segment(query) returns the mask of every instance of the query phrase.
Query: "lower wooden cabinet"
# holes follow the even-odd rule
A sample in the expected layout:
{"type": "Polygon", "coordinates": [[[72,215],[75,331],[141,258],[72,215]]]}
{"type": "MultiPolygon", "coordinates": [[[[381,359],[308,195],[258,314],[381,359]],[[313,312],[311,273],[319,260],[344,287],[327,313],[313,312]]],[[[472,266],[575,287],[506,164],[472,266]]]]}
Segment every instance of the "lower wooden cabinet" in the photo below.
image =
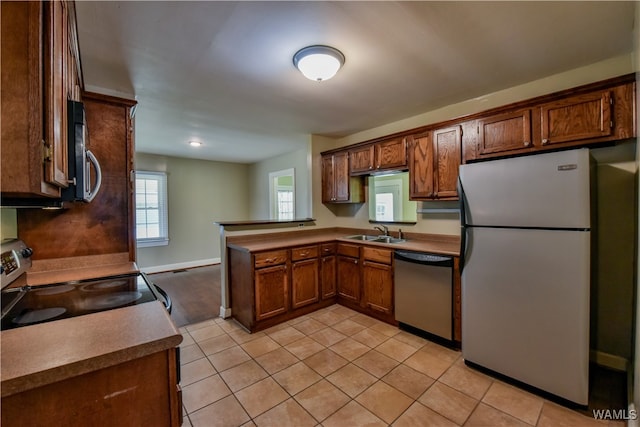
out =
{"type": "Polygon", "coordinates": [[[360,274],[360,249],[359,245],[342,243],[339,243],[337,249],[338,254],[337,259],[337,292],[339,298],[355,303],[359,303],[360,299],[361,275],[360,274]]]}
{"type": "Polygon", "coordinates": [[[135,359],[11,395],[2,398],[1,423],[3,427],[20,426],[158,426],[176,427],[182,424],[181,413],[182,406],[181,395],[177,380],[176,348],[135,359]]]}
{"type": "Polygon", "coordinates": [[[394,286],[393,281],[393,250],[383,248],[339,243],[338,248],[337,266],[338,276],[338,301],[349,307],[390,323],[395,324],[393,305],[394,286]]]}
{"type": "Polygon", "coordinates": [[[365,308],[377,312],[387,315],[393,315],[393,299],[394,291],[392,258],[393,260],[393,250],[365,247],[362,249],[364,262],[362,263],[363,291],[362,302],[365,308]]]}
{"type": "Polygon", "coordinates": [[[261,320],[284,313],[288,310],[288,283],[287,264],[261,268],[255,270],[255,296],[256,320],[261,320]]]}
{"type": "Polygon", "coordinates": [[[315,303],[319,301],[319,262],[317,246],[309,246],[301,248],[292,249],[291,253],[292,265],[292,294],[291,298],[292,302],[292,308],[295,309],[310,304],[315,303]]]}
{"type": "Polygon", "coordinates": [[[321,286],[321,298],[324,299],[332,298],[336,296],[337,288],[337,267],[336,244],[334,243],[321,244],[321,259],[320,263],[321,275],[320,273],[321,278],[320,282],[321,286]]]}
{"type": "MultiPolygon", "coordinates": [[[[320,297],[322,287],[321,278],[325,275],[330,278],[328,271],[321,276],[321,263],[319,253],[319,244],[301,247],[258,252],[253,252],[227,247],[227,254],[230,296],[232,316],[249,331],[257,331],[335,303],[335,297],[320,297]]],[[[335,288],[335,278],[326,285],[335,288]]]]}

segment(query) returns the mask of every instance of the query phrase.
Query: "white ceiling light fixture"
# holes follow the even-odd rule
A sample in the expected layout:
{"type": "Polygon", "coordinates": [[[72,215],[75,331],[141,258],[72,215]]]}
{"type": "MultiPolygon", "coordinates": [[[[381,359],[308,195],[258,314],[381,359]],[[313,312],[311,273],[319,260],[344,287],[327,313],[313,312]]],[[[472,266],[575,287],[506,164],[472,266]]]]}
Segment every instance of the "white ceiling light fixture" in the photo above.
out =
{"type": "Polygon", "coordinates": [[[320,82],[332,78],[342,66],[345,62],[345,58],[343,54],[333,47],[321,45],[314,45],[300,49],[293,57],[293,63],[302,73],[308,79],[320,82]]]}
{"type": "Polygon", "coordinates": [[[199,147],[203,145],[202,142],[193,140],[191,140],[190,142],[189,140],[189,145],[193,147],[199,147]]]}

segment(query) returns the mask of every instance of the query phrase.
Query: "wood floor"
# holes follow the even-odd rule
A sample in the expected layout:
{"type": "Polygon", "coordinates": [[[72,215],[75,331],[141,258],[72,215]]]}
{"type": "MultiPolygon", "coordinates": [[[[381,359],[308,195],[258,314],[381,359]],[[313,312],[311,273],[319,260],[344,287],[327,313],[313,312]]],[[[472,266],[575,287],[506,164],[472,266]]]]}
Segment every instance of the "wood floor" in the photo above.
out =
{"type": "Polygon", "coordinates": [[[157,285],[167,292],[172,300],[173,306],[171,316],[175,324],[179,327],[200,322],[218,317],[221,303],[220,286],[220,264],[170,272],[151,274],[147,276],[157,285]]]}

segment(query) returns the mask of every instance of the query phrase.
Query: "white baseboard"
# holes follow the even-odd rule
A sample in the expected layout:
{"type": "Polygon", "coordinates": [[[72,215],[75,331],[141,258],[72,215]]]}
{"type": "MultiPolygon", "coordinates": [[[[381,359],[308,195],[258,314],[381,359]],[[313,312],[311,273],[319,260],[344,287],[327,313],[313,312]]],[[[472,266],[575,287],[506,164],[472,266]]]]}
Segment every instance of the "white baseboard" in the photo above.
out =
{"type": "Polygon", "coordinates": [[[595,350],[590,350],[590,360],[598,365],[619,371],[626,372],[628,368],[628,360],[623,357],[595,350]]]}
{"type": "Polygon", "coordinates": [[[142,267],[141,271],[148,274],[171,271],[175,270],[192,268],[215,264],[219,264],[221,262],[221,258],[210,258],[212,259],[207,259],[171,264],[161,265],[149,267],[142,267]]]}
{"type": "Polygon", "coordinates": [[[220,309],[220,317],[224,319],[231,317],[231,308],[226,308],[223,306],[221,306],[220,309]]]}

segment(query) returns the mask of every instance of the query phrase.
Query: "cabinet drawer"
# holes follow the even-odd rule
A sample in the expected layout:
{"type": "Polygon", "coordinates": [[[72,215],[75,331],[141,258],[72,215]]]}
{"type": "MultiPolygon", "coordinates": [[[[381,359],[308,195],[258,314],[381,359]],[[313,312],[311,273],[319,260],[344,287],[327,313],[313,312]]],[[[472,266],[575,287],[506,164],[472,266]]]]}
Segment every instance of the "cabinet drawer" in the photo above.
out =
{"type": "Polygon", "coordinates": [[[338,246],[338,254],[345,256],[354,257],[359,257],[359,246],[357,245],[343,243],[339,243],[338,246]]]}
{"type": "Polygon", "coordinates": [[[255,268],[267,267],[268,266],[277,265],[286,263],[287,259],[287,250],[276,250],[278,251],[273,251],[258,253],[255,254],[254,262],[255,268]]]}
{"type": "Polygon", "coordinates": [[[336,252],[336,244],[334,243],[328,243],[320,245],[322,246],[320,251],[322,256],[334,255],[336,252]]]}
{"type": "Polygon", "coordinates": [[[368,247],[363,247],[363,256],[365,260],[367,260],[386,264],[391,265],[392,262],[393,252],[392,250],[378,248],[368,247]]]}
{"type": "Polygon", "coordinates": [[[315,246],[309,246],[297,248],[291,250],[291,257],[292,261],[305,260],[303,259],[318,258],[318,246],[314,245],[315,246]]]}

